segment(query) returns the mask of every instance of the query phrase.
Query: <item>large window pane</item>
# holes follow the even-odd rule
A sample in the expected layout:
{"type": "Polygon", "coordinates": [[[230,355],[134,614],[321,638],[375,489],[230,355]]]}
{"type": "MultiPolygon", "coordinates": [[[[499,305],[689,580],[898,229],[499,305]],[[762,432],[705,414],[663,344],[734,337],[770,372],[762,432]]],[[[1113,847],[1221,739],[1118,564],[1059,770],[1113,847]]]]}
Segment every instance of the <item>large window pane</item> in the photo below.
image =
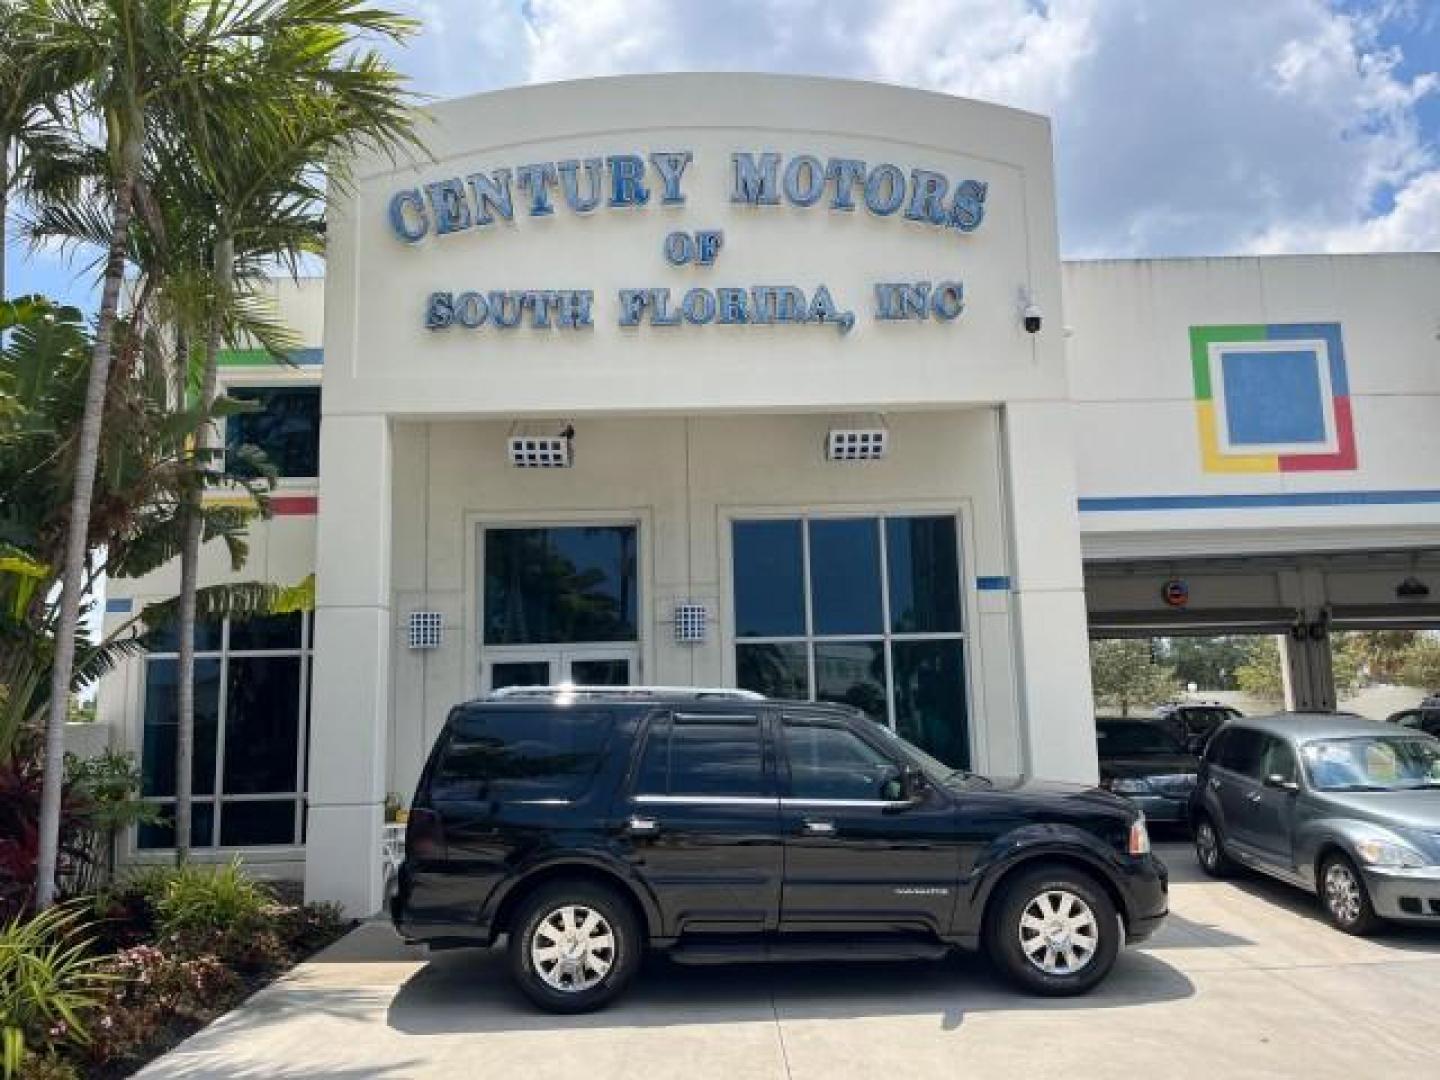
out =
{"type": "Polygon", "coordinates": [[[815,644],[816,696],[818,700],[848,704],[858,708],[877,721],[887,722],[887,699],[883,642],[821,642],[815,644]]]}
{"type": "MultiPolygon", "coordinates": [[[[222,646],[222,634],[223,622],[219,620],[197,620],[195,627],[195,647],[197,652],[218,652],[222,646]]],[[[163,626],[148,631],[148,648],[151,653],[172,653],[178,651],[179,639],[177,626],[173,621],[163,626]]]]}
{"type": "MultiPolygon", "coordinates": [[[[162,818],[154,823],[141,824],[137,829],[137,847],[142,850],[163,849],[173,848],[175,835],[174,818],[174,804],[167,804],[161,807],[162,818]]],[[[191,808],[191,847],[210,847],[213,841],[214,806],[212,802],[193,802],[191,808]]]]}
{"type": "Polygon", "coordinates": [[[770,644],[742,643],[736,646],[737,672],[737,684],[739,688],[758,692],[772,698],[791,699],[805,699],[809,697],[808,648],[803,642],[770,644]]]}
{"type": "Polygon", "coordinates": [[[895,685],[896,729],[898,733],[940,760],[957,768],[968,767],[970,759],[963,667],[963,645],[959,640],[897,642],[892,644],[895,685]]]}
{"type": "Polygon", "coordinates": [[[318,459],[320,412],[320,388],[315,386],[298,387],[230,387],[226,393],[230,398],[259,403],[259,411],[229,417],[226,421],[226,444],[234,471],[242,474],[248,470],[234,456],[243,445],[257,447],[282,477],[312,478],[318,476],[318,459]]]}
{"type": "Polygon", "coordinates": [[[895,633],[952,632],[961,630],[961,612],[955,518],[947,517],[904,517],[886,519],[886,542],[888,567],[891,629],[895,633]]]}
{"type": "Polygon", "coordinates": [[[637,637],[637,529],[627,526],[490,529],[485,532],[485,643],[494,645],[587,642],[634,641],[637,637]]]}
{"type": "Polygon", "coordinates": [[[231,621],[229,649],[233,651],[260,650],[298,650],[301,646],[302,617],[300,613],[287,614],[231,621]]]}
{"type": "Polygon", "coordinates": [[[300,661],[298,657],[232,657],[229,661],[223,790],[224,794],[249,794],[295,791],[297,782],[300,661]]]}
{"type": "MultiPolygon", "coordinates": [[[[142,743],[142,793],[147,796],[173,796],[175,792],[177,712],[176,706],[177,660],[148,660],[146,666],[145,716],[142,743]]],[[[194,751],[192,761],[193,792],[198,795],[213,794],[219,699],[220,661],[208,659],[197,661],[195,667],[194,751]]]]}
{"type": "Polygon", "coordinates": [[[736,635],[740,637],[777,637],[805,635],[802,523],[797,520],[783,521],[736,521],[732,535],[736,635]]]}
{"type": "Polygon", "coordinates": [[[227,847],[293,844],[295,831],[295,800],[268,801],[224,801],[223,808],[220,844],[227,847]]]}
{"type": "Polygon", "coordinates": [[[818,635],[879,633],[883,630],[881,586],[879,571],[879,539],[876,519],[838,519],[810,522],[810,560],[814,633],[818,635]]]}

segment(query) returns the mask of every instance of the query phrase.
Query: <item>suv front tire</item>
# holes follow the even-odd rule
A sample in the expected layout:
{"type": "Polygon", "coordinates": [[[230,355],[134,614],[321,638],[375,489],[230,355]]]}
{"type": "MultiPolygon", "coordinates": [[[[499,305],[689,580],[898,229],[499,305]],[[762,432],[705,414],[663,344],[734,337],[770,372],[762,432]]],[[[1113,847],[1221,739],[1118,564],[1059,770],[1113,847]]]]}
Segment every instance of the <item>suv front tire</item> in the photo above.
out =
{"type": "Polygon", "coordinates": [[[511,924],[509,939],[509,963],[512,976],[524,994],[539,1007],[554,1013],[583,1013],[602,1007],[621,992],[637,972],[643,946],[639,924],[631,905],[612,888],[588,880],[560,881],[547,884],[522,901],[511,924]]]}
{"type": "Polygon", "coordinates": [[[1067,996],[1085,993],[1101,981],[1113,965],[1119,950],[1121,930],[1116,909],[1108,894],[1089,875],[1067,866],[1043,866],[1024,872],[1007,884],[987,929],[986,946],[994,962],[1011,981],[1023,989],[1042,996],[1067,996]]]}

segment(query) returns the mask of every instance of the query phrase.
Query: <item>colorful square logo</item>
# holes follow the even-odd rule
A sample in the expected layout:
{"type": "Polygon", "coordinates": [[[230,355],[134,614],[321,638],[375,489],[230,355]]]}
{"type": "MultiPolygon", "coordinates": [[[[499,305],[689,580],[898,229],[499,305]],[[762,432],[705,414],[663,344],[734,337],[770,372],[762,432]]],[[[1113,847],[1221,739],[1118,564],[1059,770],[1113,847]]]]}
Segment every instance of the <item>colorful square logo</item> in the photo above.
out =
{"type": "Polygon", "coordinates": [[[1341,330],[1338,323],[1297,323],[1190,327],[1191,355],[1202,463],[1206,472],[1243,472],[1350,471],[1358,467],[1341,330]]]}

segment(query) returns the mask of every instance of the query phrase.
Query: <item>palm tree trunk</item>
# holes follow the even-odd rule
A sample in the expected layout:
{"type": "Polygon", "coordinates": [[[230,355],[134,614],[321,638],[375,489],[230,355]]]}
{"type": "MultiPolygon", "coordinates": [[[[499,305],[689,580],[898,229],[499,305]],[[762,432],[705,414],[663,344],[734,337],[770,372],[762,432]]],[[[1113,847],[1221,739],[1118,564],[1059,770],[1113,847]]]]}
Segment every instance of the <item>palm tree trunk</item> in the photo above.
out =
{"type": "MultiPolygon", "coordinates": [[[[179,604],[179,650],[177,664],[177,708],[175,854],[177,865],[189,860],[193,794],[195,630],[199,562],[203,536],[202,491],[198,485],[188,497],[184,523],[179,604]]],[[[218,358],[223,316],[228,303],[234,260],[233,238],[223,234],[218,237],[213,255],[214,307],[210,316],[199,399],[200,406],[208,410],[215,398],[218,375],[218,358]]],[[[208,467],[208,454],[211,444],[211,424],[205,423],[198,432],[196,452],[202,464],[208,467]]]]}
{"type": "Polygon", "coordinates": [[[64,734],[75,655],[76,636],[87,555],[91,507],[115,333],[118,302],[124,274],[135,179],[139,171],[144,132],[142,121],[127,124],[117,179],[111,236],[79,436],[74,485],[68,521],[59,618],[56,633],[46,729],[35,906],[42,910],[55,902],[63,771],[64,734]]]}
{"type": "MultiPolygon", "coordinates": [[[[6,286],[6,265],[8,254],[7,242],[8,238],[8,209],[10,176],[9,165],[10,146],[8,138],[0,146],[0,300],[7,299],[6,286]]],[[[0,335],[1,342],[4,335],[0,335]]]]}

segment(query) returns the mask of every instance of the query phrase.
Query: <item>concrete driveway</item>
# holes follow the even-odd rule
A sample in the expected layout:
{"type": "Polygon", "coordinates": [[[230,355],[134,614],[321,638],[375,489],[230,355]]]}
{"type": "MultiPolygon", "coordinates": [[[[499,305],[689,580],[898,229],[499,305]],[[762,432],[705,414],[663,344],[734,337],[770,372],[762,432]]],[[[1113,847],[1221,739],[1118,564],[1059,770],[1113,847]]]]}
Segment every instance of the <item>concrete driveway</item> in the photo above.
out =
{"type": "Polygon", "coordinates": [[[379,924],[366,925],[141,1072],[145,1078],[244,1077],[271,1080],[438,1077],[520,1080],[630,1078],[810,1078],[1011,1076],[1020,1077],[1323,1077],[1369,1078],[1431,1075],[1440,1033],[1440,931],[1396,929],[1372,940],[1355,940],[1329,929],[1307,897],[1259,879],[1219,883],[1202,878],[1188,843],[1158,846],[1173,873],[1172,916],[1153,941],[1122,956],[1106,985],[1086,998],[1055,1002],[1022,997],[999,983],[982,960],[965,957],[937,964],[782,966],[690,970],[653,957],[623,1002],[599,1014],[565,1019],[535,1013],[509,988],[499,954],[445,953],[428,962],[379,924]]]}

